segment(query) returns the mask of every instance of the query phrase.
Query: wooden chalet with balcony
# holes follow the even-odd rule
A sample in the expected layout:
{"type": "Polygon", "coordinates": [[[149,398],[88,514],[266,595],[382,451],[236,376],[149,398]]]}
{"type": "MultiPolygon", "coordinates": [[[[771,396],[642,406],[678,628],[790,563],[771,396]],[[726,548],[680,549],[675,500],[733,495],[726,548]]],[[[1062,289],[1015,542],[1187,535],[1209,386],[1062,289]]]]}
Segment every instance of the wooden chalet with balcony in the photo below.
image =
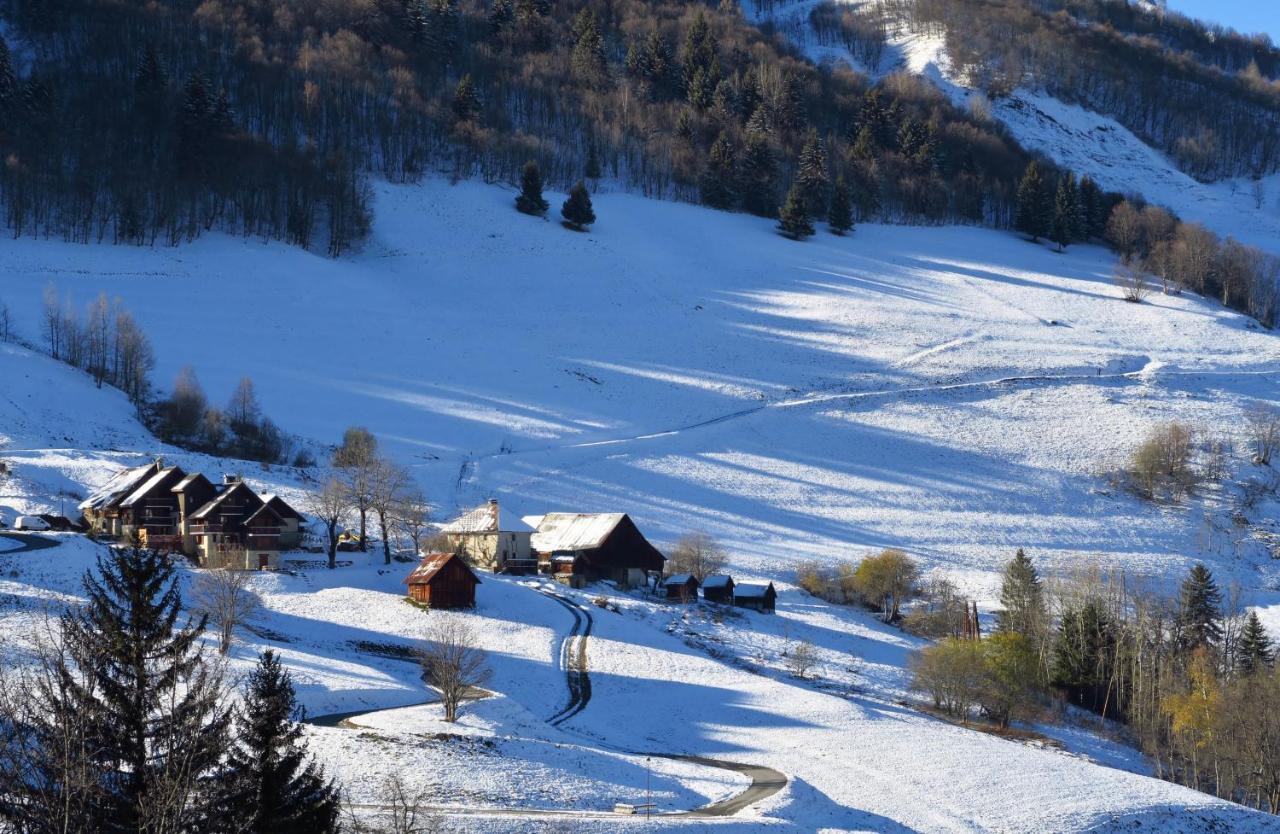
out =
{"type": "Polygon", "coordinates": [[[257,570],[278,568],[286,521],[278,511],[260,497],[241,479],[227,475],[219,493],[190,515],[187,530],[195,542],[191,553],[203,567],[257,570]]]}

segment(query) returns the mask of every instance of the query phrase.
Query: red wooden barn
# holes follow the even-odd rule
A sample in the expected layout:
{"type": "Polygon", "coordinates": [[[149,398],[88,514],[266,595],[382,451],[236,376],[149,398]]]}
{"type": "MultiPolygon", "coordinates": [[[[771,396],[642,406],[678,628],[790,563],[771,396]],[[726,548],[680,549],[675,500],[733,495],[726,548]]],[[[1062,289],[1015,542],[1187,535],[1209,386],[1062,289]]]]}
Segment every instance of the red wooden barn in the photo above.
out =
{"type": "Polygon", "coordinates": [[[475,588],[481,581],[459,555],[450,553],[433,553],[425,557],[405,581],[408,586],[410,598],[429,607],[442,609],[475,607],[475,588]]]}

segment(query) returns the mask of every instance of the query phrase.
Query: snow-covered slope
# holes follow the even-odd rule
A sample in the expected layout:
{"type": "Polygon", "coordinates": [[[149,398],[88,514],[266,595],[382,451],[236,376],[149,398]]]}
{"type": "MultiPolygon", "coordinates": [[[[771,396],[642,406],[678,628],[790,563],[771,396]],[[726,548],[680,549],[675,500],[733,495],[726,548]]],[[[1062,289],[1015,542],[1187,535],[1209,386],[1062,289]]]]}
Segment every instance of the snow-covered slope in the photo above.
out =
{"type": "MultiPolygon", "coordinates": [[[[517,582],[485,577],[479,611],[466,616],[494,655],[496,698],[475,706],[460,728],[444,728],[429,707],[368,717],[365,730],[314,729],[316,749],[362,800],[376,801],[379,776],[396,769],[419,776],[445,804],[596,809],[639,798],[644,766],[632,751],[673,750],[777,767],[791,778],[787,788],[727,827],[855,831],[1210,830],[1263,830],[1271,820],[1091,759],[1146,769],[1136,757],[1083,735],[1055,752],[954,728],[901,706],[910,640],[856,612],[819,603],[790,585],[796,560],[849,558],[890,543],[956,578],[988,605],[998,567],[1021,545],[1052,573],[1102,559],[1167,581],[1197,557],[1255,590],[1275,581],[1270,561],[1240,527],[1204,537],[1226,508],[1215,490],[1184,508],[1155,508],[1109,489],[1101,473],[1122,459],[1152,423],[1173,418],[1229,429],[1254,399],[1275,399],[1280,345],[1244,318],[1189,295],[1126,305],[1110,283],[1111,256],[1088,246],[1060,255],[998,231],[865,226],[847,239],[781,240],[762,220],[607,193],[595,199],[601,222],[587,235],[514,213],[504,188],[433,181],[419,187],[380,187],[375,235],[363,255],[333,262],[289,248],[211,236],[180,250],[86,247],[27,240],[0,243],[0,294],[34,342],[42,289],[50,282],[82,304],[101,291],[121,297],[156,343],[162,380],[191,362],[216,398],[247,373],[256,380],[266,412],[289,431],[332,442],[348,424],[366,425],[427,487],[445,515],[492,493],[515,511],[623,510],[659,543],[700,527],[726,543],[736,576],[770,578],[782,589],[779,617],[714,618],[615,595],[619,613],[599,609],[589,651],[593,704],[560,730],[543,723],[565,699],[561,644],[572,621],[563,607],[517,582]],[[820,648],[823,682],[795,683],[779,666],[781,647],[804,638],[820,648]]],[[[421,696],[413,665],[369,653],[369,643],[405,645],[424,635],[425,618],[401,601],[404,568],[356,567],[256,579],[269,613],[234,660],[241,671],[264,644],[283,651],[311,713],[407,705],[421,696]]],[[[238,465],[166,449],[141,430],[124,398],[35,353],[7,345],[0,354],[0,454],[18,473],[0,486],[0,503],[13,512],[58,507],[60,492],[83,492],[122,465],[156,454],[211,473],[238,465]]],[[[46,600],[71,595],[92,551],[73,541],[48,554],[1,556],[0,629],[28,635],[46,600]]],[[[733,776],[664,761],[649,764],[662,808],[690,807],[740,790],[733,776]]],[[[292,469],[246,470],[252,483],[293,496],[306,485],[292,469]]],[[[528,818],[468,819],[469,830],[531,830],[528,818]]],[[[620,821],[579,819],[580,830],[617,830],[620,821]]]]}
{"type": "MultiPolygon", "coordinates": [[[[1016,141],[1028,150],[1041,153],[1080,176],[1089,175],[1107,191],[1140,195],[1149,201],[1169,207],[1185,220],[1200,222],[1217,233],[1272,251],[1280,251],[1280,175],[1269,176],[1256,183],[1246,178],[1203,184],[1180,170],[1166,155],[1150,146],[1115,119],[1032,89],[1020,88],[1008,96],[987,104],[991,116],[1006,126],[1016,141]]],[[[807,22],[811,9],[824,0],[798,0],[774,4],[765,14],[753,15],[758,22],[769,22],[799,45],[814,62],[830,61],[845,64],[875,79],[901,70],[930,79],[957,107],[968,108],[975,93],[950,67],[941,35],[918,33],[905,26],[893,26],[879,66],[864,65],[839,44],[820,44],[807,22]]],[[[843,5],[871,7],[877,0],[835,0],[843,5]]],[[[743,8],[753,14],[754,6],[748,2],[743,8]]]]}

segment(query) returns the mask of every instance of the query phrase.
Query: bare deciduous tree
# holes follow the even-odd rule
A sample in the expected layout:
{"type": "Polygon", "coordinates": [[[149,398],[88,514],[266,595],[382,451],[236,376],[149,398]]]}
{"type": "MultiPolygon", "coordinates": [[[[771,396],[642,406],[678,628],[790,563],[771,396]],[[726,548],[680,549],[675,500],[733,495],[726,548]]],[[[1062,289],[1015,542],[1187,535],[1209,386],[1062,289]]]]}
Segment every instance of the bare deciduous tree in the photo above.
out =
{"type": "Polygon", "coordinates": [[[344,829],[357,834],[449,834],[453,831],[440,816],[426,808],[430,796],[425,789],[413,791],[406,786],[400,774],[396,773],[388,777],[380,790],[376,807],[368,808],[349,802],[345,804],[345,814],[344,829]]]}
{"type": "Polygon", "coordinates": [[[421,552],[424,537],[431,528],[431,519],[430,506],[421,490],[415,488],[402,494],[393,509],[394,524],[401,535],[409,541],[415,555],[421,552]]]}
{"type": "Polygon", "coordinates": [[[336,554],[339,528],[349,515],[352,507],[347,489],[335,476],[329,475],[321,480],[319,487],[308,495],[304,506],[308,513],[318,518],[325,526],[327,541],[328,565],[330,569],[336,568],[336,554]]]}
{"type": "Polygon", "coordinates": [[[1123,261],[1116,266],[1114,273],[1114,279],[1117,285],[1121,289],[1123,300],[1132,303],[1141,303],[1150,293],[1151,288],[1144,270],[1139,264],[1131,261],[1123,261]]]}
{"type": "Polygon", "coordinates": [[[488,681],[491,672],[487,664],[486,652],[478,647],[474,631],[458,618],[444,618],[433,624],[420,651],[420,661],[429,684],[440,692],[447,723],[456,721],[458,710],[462,700],[488,681]]]}
{"type": "Polygon", "coordinates": [[[703,532],[695,532],[682,537],[672,551],[667,565],[668,571],[672,574],[688,573],[694,576],[700,583],[708,576],[714,575],[722,571],[727,561],[726,553],[713,538],[703,532]]]}
{"type": "Polygon", "coordinates": [[[796,644],[786,655],[786,664],[789,672],[798,679],[805,679],[817,664],[817,653],[813,644],[805,640],[796,644]]]}
{"type": "Polygon", "coordinates": [[[228,654],[236,630],[251,621],[261,609],[260,599],[249,587],[251,576],[248,572],[223,568],[205,572],[198,577],[192,589],[191,596],[192,607],[195,611],[208,617],[208,622],[216,628],[219,635],[219,653],[224,655],[228,654]]]}
{"type": "Polygon", "coordinates": [[[391,528],[395,518],[396,509],[411,485],[411,476],[406,469],[383,458],[376,458],[370,470],[370,505],[377,519],[381,538],[385,564],[391,564],[391,528]]]}
{"type": "Polygon", "coordinates": [[[1262,465],[1270,465],[1273,456],[1280,447],[1280,410],[1268,403],[1259,402],[1248,411],[1247,418],[1250,437],[1254,452],[1254,461],[1262,465]]]}

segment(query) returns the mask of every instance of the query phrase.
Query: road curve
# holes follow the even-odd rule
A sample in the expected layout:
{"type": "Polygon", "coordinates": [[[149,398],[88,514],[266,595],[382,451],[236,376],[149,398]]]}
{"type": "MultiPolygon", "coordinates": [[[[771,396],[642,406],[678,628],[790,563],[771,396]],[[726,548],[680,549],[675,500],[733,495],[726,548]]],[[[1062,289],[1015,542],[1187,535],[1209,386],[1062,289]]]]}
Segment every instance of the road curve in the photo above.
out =
{"type": "Polygon", "coordinates": [[[11,555],[57,547],[62,543],[57,540],[33,534],[14,532],[0,532],[0,538],[17,541],[23,545],[15,549],[0,550],[0,555],[11,555]]]}
{"type": "MultiPolygon", "coordinates": [[[[664,752],[642,752],[614,750],[629,755],[669,759],[740,773],[751,779],[751,784],[740,793],[695,809],[658,812],[662,817],[729,817],[778,793],[789,783],[785,774],[768,767],[697,756],[664,752]]],[[[549,724],[559,727],[586,708],[591,698],[591,685],[587,667],[587,641],[595,622],[590,610],[574,601],[546,588],[535,589],[570,612],[574,621],[562,644],[562,663],[565,669],[570,701],[565,706],[547,719],[549,724]]],[[[606,818],[629,816],[608,810],[589,811],[525,808],[483,808],[460,806],[433,805],[423,808],[432,812],[478,816],[542,816],[572,818],[606,818]]],[[[304,723],[322,727],[360,729],[349,719],[382,711],[365,709],[307,716],[304,723]]],[[[370,804],[352,807],[373,811],[392,810],[390,806],[370,804]]],[[[390,709],[401,709],[435,703],[434,697],[390,709]]]]}
{"type": "MultiPolygon", "coordinates": [[[[786,775],[772,768],[705,757],[664,752],[646,752],[624,751],[629,754],[689,762],[703,766],[741,773],[749,777],[752,783],[746,790],[731,797],[691,810],[663,812],[661,816],[727,817],[774,795],[783,789],[789,783],[786,775]]],[[[587,641],[594,623],[593,616],[589,609],[566,597],[545,588],[538,588],[539,592],[562,605],[574,615],[574,623],[564,642],[563,656],[570,699],[565,707],[548,719],[548,723],[559,727],[586,708],[591,698],[591,688],[587,665],[587,641]]]]}

